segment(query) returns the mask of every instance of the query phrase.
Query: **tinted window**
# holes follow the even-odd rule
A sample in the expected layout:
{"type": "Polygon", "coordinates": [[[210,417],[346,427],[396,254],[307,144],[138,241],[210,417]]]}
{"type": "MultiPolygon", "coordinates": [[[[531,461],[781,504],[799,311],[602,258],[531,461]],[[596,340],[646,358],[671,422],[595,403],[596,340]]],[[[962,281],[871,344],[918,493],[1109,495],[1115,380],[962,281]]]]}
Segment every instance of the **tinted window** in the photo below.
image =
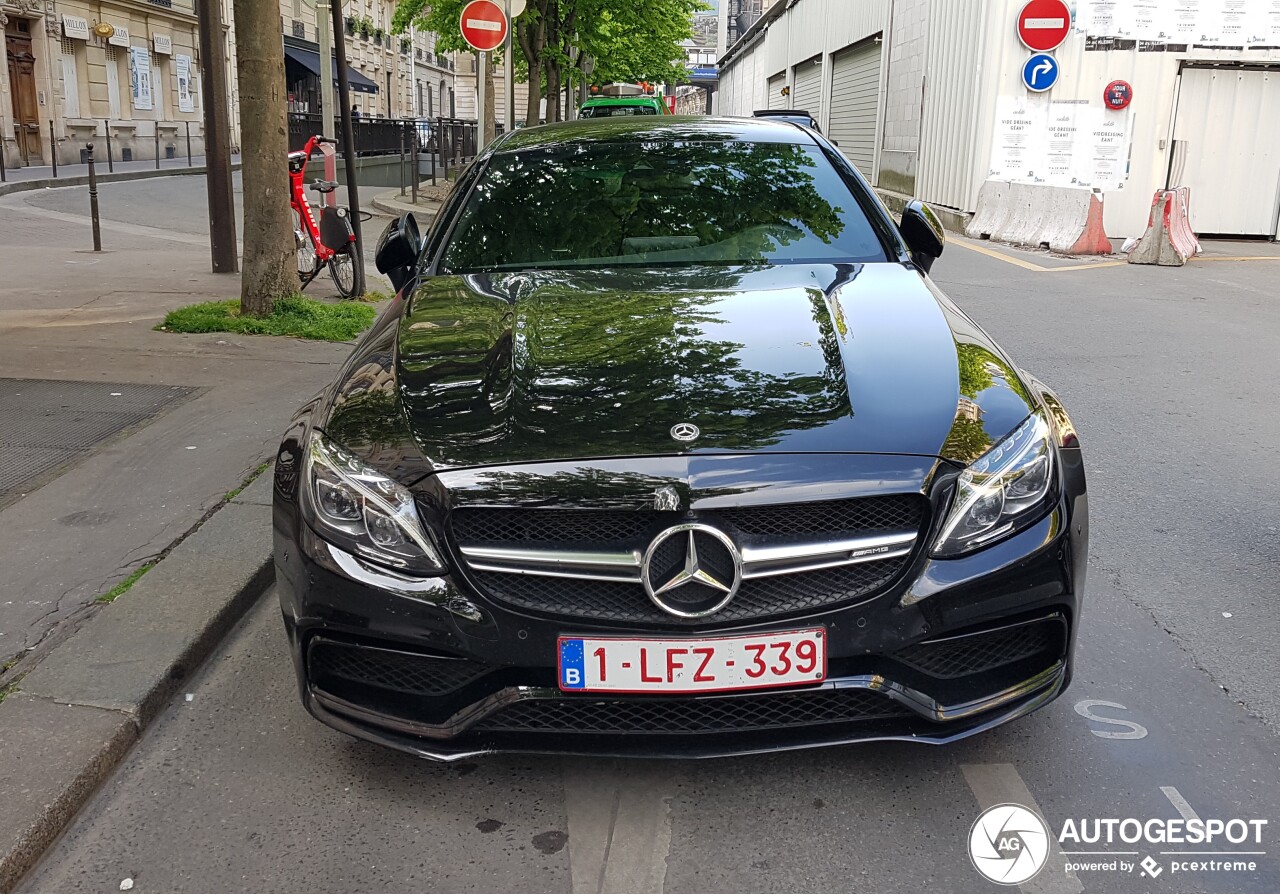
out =
{"type": "Polygon", "coordinates": [[[668,143],[584,144],[495,155],[467,203],[444,252],[441,268],[449,272],[560,267],[719,264],[820,263],[887,260],[883,247],[848,187],[817,148],[788,144],[733,142],[668,143]]]}
{"type": "Polygon", "coordinates": [[[656,115],[658,111],[652,106],[630,105],[626,106],[590,106],[581,108],[579,118],[598,118],[619,116],[656,115]]]}

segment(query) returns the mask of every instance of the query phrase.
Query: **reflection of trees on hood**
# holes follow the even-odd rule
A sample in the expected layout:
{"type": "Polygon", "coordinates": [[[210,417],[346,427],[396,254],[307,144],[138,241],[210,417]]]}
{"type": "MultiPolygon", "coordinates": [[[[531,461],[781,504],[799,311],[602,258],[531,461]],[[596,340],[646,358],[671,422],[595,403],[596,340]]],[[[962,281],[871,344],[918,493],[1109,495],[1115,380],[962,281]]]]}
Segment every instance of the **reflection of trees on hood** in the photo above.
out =
{"type": "Polygon", "coordinates": [[[400,386],[424,450],[445,462],[473,464],[497,460],[485,446],[493,443],[502,456],[559,457],[673,453],[680,449],[668,432],[674,422],[691,421],[703,428],[696,448],[758,449],[777,443],[783,433],[821,426],[850,412],[847,386],[829,314],[820,291],[807,294],[818,329],[821,354],[812,347],[794,353],[796,368],[784,372],[759,370],[741,358],[742,344],[716,337],[723,321],[717,302],[735,296],[697,291],[634,291],[625,284],[646,282],[648,272],[636,276],[562,273],[557,279],[544,274],[539,289],[515,303],[465,290],[460,279],[442,278],[419,296],[414,314],[401,333],[400,386]]]}
{"type": "Polygon", "coordinates": [[[659,240],[646,251],[666,251],[728,243],[737,262],[765,261],[771,240],[784,245],[802,236],[788,221],[804,227],[828,245],[843,232],[842,210],[821,196],[813,175],[816,163],[800,145],[733,142],[652,143],[562,147],[496,155],[490,165],[446,258],[445,267],[454,271],[483,269],[527,262],[570,263],[580,260],[616,258],[629,254],[624,240],[659,240]]]}

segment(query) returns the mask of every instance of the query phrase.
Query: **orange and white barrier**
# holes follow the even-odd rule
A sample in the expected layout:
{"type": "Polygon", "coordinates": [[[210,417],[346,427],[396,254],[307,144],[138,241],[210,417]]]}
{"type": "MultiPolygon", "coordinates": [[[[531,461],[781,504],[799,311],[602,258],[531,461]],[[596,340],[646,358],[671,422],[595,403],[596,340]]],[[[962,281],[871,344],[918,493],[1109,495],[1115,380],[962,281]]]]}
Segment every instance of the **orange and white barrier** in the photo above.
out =
{"type": "Polygon", "coordinates": [[[1129,263],[1168,266],[1181,266],[1201,250],[1199,242],[1191,227],[1189,218],[1190,190],[1187,186],[1158,191],[1154,194],[1147,231],[1128,256],[1129,263]]]}

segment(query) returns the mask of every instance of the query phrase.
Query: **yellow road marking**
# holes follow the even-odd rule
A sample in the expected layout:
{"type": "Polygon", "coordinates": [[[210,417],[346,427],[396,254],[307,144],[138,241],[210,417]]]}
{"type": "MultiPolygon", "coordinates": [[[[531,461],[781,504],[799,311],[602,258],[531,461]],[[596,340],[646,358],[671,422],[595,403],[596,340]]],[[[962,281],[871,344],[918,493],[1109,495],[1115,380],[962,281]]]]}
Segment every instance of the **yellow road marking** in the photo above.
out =
{"type": "Polygon", "coordinates": [[[1082,264],[1074,264],[1051,267],[1044,266],[1011,256],[987,247],[967,242],[952,240],[948,244],[955,245],[1031,271],[1049,273],[1120,266],[1128,263],[1124,261],[1105,261],[1082,264]]]}
{"type": "MultiPolygon", "coordinates": [[[[946,244],[958,246],[1031,271],[1044,273],[1065,272],[1123,266],[1128,266],[1128,260],[1114,260],[1049,267],[1033,263],[978,244],[956,240],[951,240],[946,244]]],[[[1237,256],[1205,257],[1199,256],[1189,259],[1190,262],[1235,262],[1280,261],[1279,256],[1237,256]]]]}
{"type": "Polygon", "coordinates": [[[1263,261],[1280,261],[1280,256],[1234,256],[1212,257],[1201,257],[1197,256],[1190,259],[1190,261],[1201,262],[1240,262],[1263,261]]]}

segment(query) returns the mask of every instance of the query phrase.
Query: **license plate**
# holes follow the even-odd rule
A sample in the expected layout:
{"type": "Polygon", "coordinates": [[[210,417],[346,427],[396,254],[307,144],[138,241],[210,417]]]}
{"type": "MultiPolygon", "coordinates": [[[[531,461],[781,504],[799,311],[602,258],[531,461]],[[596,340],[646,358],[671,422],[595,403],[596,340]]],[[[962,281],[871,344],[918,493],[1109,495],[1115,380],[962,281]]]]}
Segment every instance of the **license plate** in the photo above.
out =
{"type": "Polygon", "coordinates": [[[819,682],[826,677],[825,629],[819,628],[791,632],[699,639],[661,639],[560,637],[558,643],[558,677],[561,690],[627,693],[683,693],[759,689],[819,682]]]}

